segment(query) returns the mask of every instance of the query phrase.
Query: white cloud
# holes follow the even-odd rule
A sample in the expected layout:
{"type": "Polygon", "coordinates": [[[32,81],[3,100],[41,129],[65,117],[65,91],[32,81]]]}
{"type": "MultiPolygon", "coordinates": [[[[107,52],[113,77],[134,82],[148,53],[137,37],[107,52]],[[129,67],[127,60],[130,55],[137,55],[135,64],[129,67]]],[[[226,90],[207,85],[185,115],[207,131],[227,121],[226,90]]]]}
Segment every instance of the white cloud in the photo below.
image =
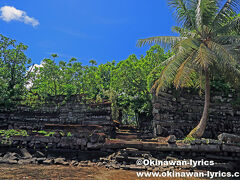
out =
{"type": "Polygon", "coordinates": [[[35,64],[31,66],[30,66],[28,71],[31,71],[29,70],[33,71],[37,68],[39,68],[43,67],[44,63],[44,62],[39,63],[41,64],[35,64]]]}
{"type": "Polygon", "coordinates": [[[15,20],[23,22],[26,24],[29,24],[33,26],[34,27],[38,25],[39,25],[39,21],[32,17],[27,16],[27,13],[21,10],[19,10],[12,6],[4,6],[0,8],[1,14],[0,18],[5,21],[8,22],[13,21],[11,20],[15,20]]]}
{"type": "MultiPolygon", "coordinates": [[[[29,67],[28,71],[27,69],[27,74],[35,71],[33,70],[36,70],[36,68],[40,68],[43,67],[44,63],[43,61],[39,64],[35,64],[29,67]]],[[[33,85],[33,83],[32,79],[30,79],[25,83],[25,87],[29,90],[33,85]]],[[[35,73],[39,74],[39,70],[35,72],[35,73]]]]}

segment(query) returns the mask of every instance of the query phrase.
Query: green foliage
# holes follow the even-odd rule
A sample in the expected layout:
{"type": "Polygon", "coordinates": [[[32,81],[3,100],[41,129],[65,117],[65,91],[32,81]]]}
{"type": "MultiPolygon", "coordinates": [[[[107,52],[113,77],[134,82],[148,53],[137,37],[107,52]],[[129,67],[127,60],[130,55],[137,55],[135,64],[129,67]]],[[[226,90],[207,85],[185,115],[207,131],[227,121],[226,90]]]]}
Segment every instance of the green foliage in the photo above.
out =
{"type": "Polygon", "coordinates": [[[123,111],[124,116],[124,120],[127,121],[139,124],[139,117],[146,116],[144,117],[150,119],[152,109],[151,104],[151,99],[152,99],[149,87],[153,82],[157,76],[154,70],[163,68],[159,64],[169,57],[168,53],[165,54],[163,49],[159,45],[155,45],[148,50],[145,57],[143,55],[138,59],[135,55],[131,55],[125,60],[119,62],[116,67],[112,73],[112,77],[111,86],[112,90],[114,91],[116,96],[115,101],[116,106],[123,111]]]}
{"type": "Polygon", "coordinates": [[[100,102],[104,99],[110,100],[112,103],[112,111],[114,119],[117,119],[120,111],[124,113],[127,121],[131,119],[135,119],[132,122],[136,124],[138,117],[147,116],[151,116],[152,107],[151,106],[151,98],[150,87],[156,79],[158,74],[156,70],[162,69],[161,63],[171,55],[171,53],[164,53],[164,51],[159,45],[155,45],[148,50],[145,57],[143,56],[137,59],[136,55],[130,55],[128,58],[117,63],[114,61],[96,66],[97,62],[93,60],[90,61],[91,66],[83,65],[74,58],[70,59],[68,62],[62,61],[55,62],[58,54],[53,54],[51,59],[44,59],[39,67],[34,67],[29,75],[32,86],[30,86],[28,93],[25,94],[25,101],[22,103],[35,107],[39,106],[46,103],[52,103],[56,105],[60,105],[59,102],[51,102],[52,96],[65,96],[66,98],[64,102],[72,95],[80,94],[84,94],[85,100],[89,101],[93,100],[94,101],[100,102]]]}
{"type": "Polygon", "coordinates": [[[226,94],[230,92],[231,92],[231,91],[233,88],[230,83],[227,82],[222,79],[213,79],[211,82],[211,86],[213,93],[214,91],[221,92],[226,94]]]}
{"type": "Polygon", "coordinates": [[[37,133],[42,134],[45,136],[49,136],[47,137],[52,136],[56,133],[54,132],[49,132],[42,130],[38,131],[37,132],[37,133]]]}
{"type": "Polygon", "coordinates": [[[91,66],[84,66],[73,57],[69,62],[59,61],[59,63],[55,63],[55,61],[50,59],[44,59],[42,62],[42,66],[34,68],[30,74],[32,86],[30,87],[29,92],[26,96],[25,104],[32,105],[37,103],[38,105],[42,103],[49,102],[52,96],[56,96],[63,95],[68,99],[71,95],[80,94],[84,94],[86,99],[91,99],[96,100],[98,95],[102,98],[104,90],[109,89],[110,85],[110,73],[111,69],[114,65],[114,62],[105,64],[98,67],[93,66],[97,63],[93,59],[89,62],[93,65],[91,66]]]}
{"type": "Polygon", "coordinates": [[[71,132],[68,132],[67,135],[67,137],[71,137],[72,136],[71,132]]]}
{"type": "Polygon", "coordinates": [[[48,133],[46,131],[42,130],[38,131],[37,132],[37,133],[46,135],[48,133]]]}
{"type": "MultiPolygon", "coordinates": [[[[10,142],[9,138],[13,137],[14,136],[29,136],[29,135],[26,130],[21,130],[9,129],[7,130],[0,130],[0,136],[4,138],[4,142],[10,142]]],[[[47,131],[43,130],[37,131],[38,130],[34,130],[31,132],[46,136],[47,137],[53,136],[57,133],[56,132],[52,131],[47,131]]],[[[60,135],[64,137],[64,136],[69,137],[73,136],[72,135],[72,134],[73,133],[69,132],[64,133],[63,131],[59,131],[60,135]]]]}
{"type": "Polygon", "coordinates": [[[194,138],[192,137],[185,137],[183,141],[185,143],[189,143],[197,139],[194,138]]]}
{"type": "Polygon", "coordinates": [[[22,97],[26,91],[25,84],[28,78],[28,75],[26,70],[26,66],[31,63],[31,60],[26,57],[24,53],[25,50],[27,50],[27,46],[26,46],[21,43],[17,44],[15,40],[10,39],[0,34],[0,105],[8,106],[12,106],[17,104],[22,98],[22,97]]]}
{"type": "Polygon", "coordinates": [[[63,136],[66,134],[62,131],[59,131],[59,133],[62,137],[63,136]]]}
{"type": "Polygon", "coordinates": [[[26,130],[19,130],[10,129],[6,130],[0,130],[0,135],[3,137],[9,138],[13,136],[28,136],[28,134],[26,130]]]}
{"type": "Polygon", "coordinates": [[[157,94],[160,90],[168,88],[172,83],[177,87],[188,87],[194,85],[201,89],[205,89],[205,72],[209,72],[212,77],[221,75],[225,77],[225,80],[234,85],[239,86],[240,82],[239,49],[240,38],[239,34],[240,30],[239,21],[240,23],[239,12],[240,1],[234,0],[230,2],[226,0],[223,7],[213,0],[209,1],[197,0],[191,2],[175,0],[169,0],[169,6],[174,9],[174,13],[180,26],[181,27],[173,27],[174,31],[179,33],[181,37],[169,36],[159,36],[139,40],[137,45],[142,46],[148,44],[160,44],[165,47],[171,47],[174,54],[169,59],[162,63],[164,67],[159,76],[159,79],[154,83],[153,88],[157,94]]]}
{"type": "Polygon", "coordinates": [[[0,135],[2,138],[2,139],[1,143],[4,144],[11,144],[12,142],[10,138],[14,136],[28,136],[28,134],[26,130],[19,130],[9,129],[7,130],[0,130],[0,135]]]}
{"type": "Polygon", "coordinates": [[[49,132],[49,133],[44,136],[52,136],[56,133],[54,132],[49,132]]]}

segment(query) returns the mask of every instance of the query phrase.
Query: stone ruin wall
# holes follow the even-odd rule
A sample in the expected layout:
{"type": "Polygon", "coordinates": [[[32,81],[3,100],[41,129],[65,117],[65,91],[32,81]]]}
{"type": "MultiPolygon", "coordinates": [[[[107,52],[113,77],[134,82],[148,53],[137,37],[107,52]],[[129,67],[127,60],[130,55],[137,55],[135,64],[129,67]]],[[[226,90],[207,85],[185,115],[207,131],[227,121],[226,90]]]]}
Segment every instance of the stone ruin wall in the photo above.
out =
{"type": "Polygon", "coordinates": [[[38,130],[45,129],[46,124],[67,125],[92,126],[99,126],[98,129],[102,127],[102,131],[106,131],[111,130],[113,122],[111,116],[111,102],[91,103],[87,103],[82,99],[78,97],[72,97],[63,104],[63,98],[58,100],[58,104],[53,105],[47,104],[40,106],[36,108],[32,108],[27,106],[19,106],[13,109],[8,109],[0,106],[0,129],[15,129],[38,130]]]}
{"type": "MultiPolygon", "coordinates": [[[[160,93],[158,97],[155,96],[153,99],[153,121],[152,123],[154,131],[154,136],[167,136],[173,134],[179,137],[183,137],[187,135],[198,123],[201,117],[204,105],[204,94],[200,97],[198,93],[194,93],[189,90],[185,90],[177,91],[168,90],[160,93]]],[[[216,138],[220,134],[224,132],[235,134],[240,134],[240,107],[233,104],[236,99],[236,95],[232,93],[225,94],[217,92],[211,94],[210,109],[209,119],[207,125],[206,130],[203,137],[212,138],[216,138]]]]}
{"type": "MultiPolygon", "coordinates": [[[[45,124],[68,125],[77,125],[82,126],[81,129],[88,126],[96,126],[91,129],[97,129],[97,132],[103,132],[108,135],[114,132],[114,125],[111,116],[111,103],[105,102],[95,104],[91,103],[87,103],[80,97],[73,97],[61,105],[44,105],[35,109],[25,106],[20,106],[17,108],[11,110],[1,107],[0,108],[0,129],[14,128],[15,129],[38,130],[45,129],[45,124]]],[[[188,134],[197,124],[201,118],[204,102],[204,96],[200,97],[198,93],[189,92],[188,90],[184,90],[176,92],[169,89],[167,92],[161,92],[158,97],[153,97],[153,116],[152,125],[153,129],[149,134],[156,136],[167,136],[173,134],[180,138],[188,134]]],[[[235,94],[228,94],[224,95],[220,93],[214,93],[211,98],[209,121],[204,136],[208,138],[215,138],[220,134],[224,132],[240,135],[240,107],[234,106],[232,105],[235,98],[235,94]]],[[[58,127],[54,128],[54,126],[48,127],[47,129],[58,129],[58,127]]],[[[148,121],[146,126],[151,126],[148,121]]],[[[63,102],[62,98],[57,102],[63,102]]]]}
{"type": "MultiPolygon", "coordinates": [[[[180,156],[196,158],[201,157],[219,160],[223,160],[240,161],[240,148],[239,143],[231,142],[220,140],[195,140],[190,143],[177,142],[176,139],[172,142],[168,140],[157,139],[149,141],[134,140],[130,141],[118,139],[109,139],[108,134],[109,128],[114,127],[111,118],[111,104],[106,102],[97,104],[87,104],[80,101],[70,101],[58,107],[52,106],[44,106],[34,110],[28,107],[19,107],[13,111],[2,108],[0,110],[0,126],[27,129],[29,136],[13,136],[9,138],[4,137],[0,137],[0,155],[9,152],[19,151],[19,149],[26,148],[31,152],[39,150],[45,154],[44,158],[32,158],[31,161],[37,161],[41,164],[43,160],[48,160],[48,155],[53,155],[68,156],[74,159],[87,159],[88,155],[95,158],[124,149],[136,149],[138,154],[143,154],[145,150],[151,152],[154,156],[163,155],[167,156],[171,153],[180,156]],[[31,130],[42,129],[40,128],[56,132],[53,136],[49,136],[41,135],[37,132],[31,130]],[[71,131],[71,136],[60,134],[61,128],[67,132],[71,131]]],[[[197,124],[203,105],[203,101],[198,95],[194,96],[187,94],[183,96],[176,97],[169,92],[159,96],[153,100],[154,114],[154,131],[166,135],[165,133],[178,132],[187,133],[191,128],[197,124]]],[[[212,103],[211,106],[216,108],[211,110],[210,121],[207,132],[218,134],[220,131],[239,134],[239,121],[240,113],[239,109],[234,109],[227,103],[216,104],[212,103]],[[222,129],[217,129],[219,124],[223,126],[222,129]],[[212,117],[214,111],[218,115],[212,117]]],[[[4,163],[8,162],[4,157],[0,157],[0,163],[4,163]]],[[[8,163],[20,163],[23,159],[10,161],[8,163]]],[[[232,97],[220,98],[225,101],[230,101],[232,97]]],[[[212,101],[219,97],[215,96],[212,101]]]]}

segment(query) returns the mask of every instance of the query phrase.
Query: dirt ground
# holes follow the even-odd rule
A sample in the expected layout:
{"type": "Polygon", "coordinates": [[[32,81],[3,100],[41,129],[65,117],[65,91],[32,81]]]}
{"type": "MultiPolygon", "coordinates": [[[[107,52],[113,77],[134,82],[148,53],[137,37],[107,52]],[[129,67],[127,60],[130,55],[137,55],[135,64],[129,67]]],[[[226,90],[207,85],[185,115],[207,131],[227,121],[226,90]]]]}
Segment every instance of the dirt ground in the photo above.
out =
{"type": "Polygon", "coordinates": [[[162,179],[167,180],[186,180],[190,179],[197,180],[197,178],[137,178],[136,171],[116,170],[109,170],[105,168],[101,167],[79,167],[67,166],[53,165],[49,166],[39,165],[14,165],[0,164],[0,179],[23,180],[21,179],[32,180],[56,180],[60,179],[67,180],[135,180],[139,179],[144,180],[162,179]]]}

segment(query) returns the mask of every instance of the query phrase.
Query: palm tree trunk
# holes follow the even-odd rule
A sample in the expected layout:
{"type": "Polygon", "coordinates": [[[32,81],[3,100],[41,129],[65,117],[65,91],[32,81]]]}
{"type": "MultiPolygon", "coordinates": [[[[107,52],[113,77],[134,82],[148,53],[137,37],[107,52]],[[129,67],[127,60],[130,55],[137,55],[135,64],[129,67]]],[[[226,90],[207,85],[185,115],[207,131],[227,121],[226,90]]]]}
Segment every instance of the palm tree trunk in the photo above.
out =
{"type": "Polygon", "coordinates": [[[205,70],[205,101],[203,113],[200,121],[198,125],[189,133],[187,137],[200,138],[201,138],[204,133],[206,126],[208,118],[209,109],[210,103],[210,83],[209,74],[208,70],[205,70]]]}

